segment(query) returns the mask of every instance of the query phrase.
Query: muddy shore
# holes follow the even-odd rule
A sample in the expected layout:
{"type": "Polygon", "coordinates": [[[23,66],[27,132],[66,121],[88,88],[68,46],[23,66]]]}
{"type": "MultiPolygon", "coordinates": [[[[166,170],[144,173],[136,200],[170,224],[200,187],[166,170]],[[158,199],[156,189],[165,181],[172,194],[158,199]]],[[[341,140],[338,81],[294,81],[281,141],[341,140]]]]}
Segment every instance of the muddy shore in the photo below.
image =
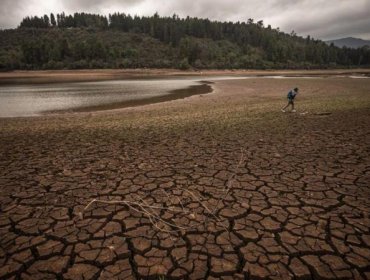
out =
{"type": "Polygon", "coordinates": [[[369,76],[370,74],[370,69],[349,69],[327,70],[247,70],[216,70],[194,71],[184,71],[169,69],[148,69],[126,70],[76,70],[24,71],[0,72],[0,85],[15,84],[36,84],[53,83],[76,82],[103,81],[109,80],[130,79],[160,78],[164,77],[177,76],[257,76],[283,75],[290,76],[304,76],[341,75],[361,74],[369,76]]]}
{"type": "Polygon", "coordinates": [[[170,279],[366,279],[370,277],[370,149],[370,78],[356,79],[332,76],[323,72],[319,78],[216,80],[212,93],[136,107],[96,112],[85,112],[26,118],[0,119],[0,279],[9,279],[170,279]],[[301,89],[296,101],[296,113],[282,113],[279,109],[285,105],[287,90],[296,86],[301,89]]]}

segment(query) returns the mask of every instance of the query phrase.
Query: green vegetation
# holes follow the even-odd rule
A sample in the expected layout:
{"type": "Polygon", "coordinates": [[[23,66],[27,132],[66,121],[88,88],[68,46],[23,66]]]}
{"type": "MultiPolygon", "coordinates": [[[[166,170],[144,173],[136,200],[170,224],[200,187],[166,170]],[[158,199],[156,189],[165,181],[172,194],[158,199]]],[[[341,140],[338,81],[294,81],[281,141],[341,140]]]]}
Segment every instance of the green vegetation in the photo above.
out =
{"type": "Polygon", "coordinates": [[[297,36],[294,32],[287,34],[269,26],[265,27],[262,21],[255,22],[250,18],[247,23],[221,22],[195,18],[161,17],[157,14],[150,17],[141,17],[115,13],[107,17],[99,15],[80,13],[69,15],[61,14],[39,17],[27,17],[22,20],[18,29],[0,31],[0,69],[6,70],[19,69],[75,69],[98,68],[172,68],[187,69],[191,68],[204,69],[259,69],[361,67],[370,65],[370,48],[364,47],[359,49],[339,48],[309,37],[305,38],[297,36]]]}

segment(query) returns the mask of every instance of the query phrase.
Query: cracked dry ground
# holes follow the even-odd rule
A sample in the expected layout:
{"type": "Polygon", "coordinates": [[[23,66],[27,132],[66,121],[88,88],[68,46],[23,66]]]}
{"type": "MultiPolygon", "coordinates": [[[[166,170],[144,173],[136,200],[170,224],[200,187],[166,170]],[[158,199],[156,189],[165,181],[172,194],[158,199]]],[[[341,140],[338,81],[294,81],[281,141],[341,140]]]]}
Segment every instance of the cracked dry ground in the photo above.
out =
{"type": "Polygon", "coordinates": [[[173,127],[149,126],[140,128],[129,121],[121,126],[121,119],[127,115],[68,116],[23,120],[2,120],[0,173],[1,197],[0,240],[0,279],[9,279],[225,279],[370,279],[370,207],[369,108],[355,110],[334,111],[332,115],[312,116],[273,113],[265,119],[257,117],[250,124],[243,119],[224,119],[222,129],[220,123],[194,121],[180,125],[173,120],[173,127]],[[93,203],[88,209],[83,210],[92,199],[108,200],[124,200],[163,207],[155,213],[164,221],[153,222],[145,214],[137,212],[122,204],[93,203]],[[180,228],[171,227],[163,222],[175,224],[180,228]],[[171,207],[180,211],[167,211],[171,207]]]}

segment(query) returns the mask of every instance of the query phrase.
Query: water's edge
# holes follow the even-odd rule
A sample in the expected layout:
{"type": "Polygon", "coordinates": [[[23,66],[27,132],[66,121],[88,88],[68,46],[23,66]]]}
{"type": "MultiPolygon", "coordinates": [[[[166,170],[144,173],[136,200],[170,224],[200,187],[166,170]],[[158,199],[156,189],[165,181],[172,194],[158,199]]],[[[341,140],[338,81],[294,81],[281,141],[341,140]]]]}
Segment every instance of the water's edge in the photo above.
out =
{"type": "Polygon", "coordinates": [[[117,102],[109,104],[105,104],[92,106],[80,107],[75,108],[66,110],[61,110],[43,111],[42,114],[58,114],[69,113],[88,112],[101,111],[118,109],[141,106],[145,105],[158,103],[180,99],[182,99],[196,95],[200,95],[207,94],[213,92],[212,82],[205,81],[201,81],[199,85],[192,85],[186,88],[178,89],[169,91],[169,93],[164,95],[147,98],[117,102]]]}
{"type": "MultiPolygon", "coordinates": [[[[180,79],[169,78],[165,79],[136,79],[117,81],[108,81],[108,83],[101,81],[76,84],[75,83],[62,83],[54,89],[52,85],[50,89],[43,87],[29,90],[31,95],[29,97],[27,88],[20,87],[13,85],[8,89],[4,88],[5,97],[2,104],[0,102],[0,118],[31,117],[43,116],[53,114],[60,114],[101,111],[119,109],[146,105],[186,98],[195,95],[201,95],[213,92],[213,87],[210,85],[219,80],[240,79],[324,79],[329,77],[323,76],[281,76],[277,75],[267,76],[211,76],[195,79],[192,77],[183,77],[180,79]],[[42,94],[50,92],[55,94],[51,94],[49,100],[39,98],[42,94]],[[7,99],[6,93],[9,97],[13,91],[21,96],[7,99]],[[127,94],[126,100],[121,98],[121,92],[127,94]],[[78,92],[84,92],[93,94],[89,97],[78,92]],[[133,96],[137,94],[136,99],[129,99],[130,95],[133,96]],[[102,102],[96,95],[103,97],[102,102]],[[140,96],[140,90],[146,93],[140,96]],[[73,88],[65,85],[74,84],[73,88]],[[22,93],[27,98],[22,98],[22,93]],[[34,94],[40,91],[40,95],[34,94]],[[164,83],[171,80],[169,84],[164,83]],[[11,105],[14,107],[13,112],[11,105]],[[109,83],[112,83],[109,88],[109,83]]],[[[346,76],[334,75],[329,78],[337,78],[370,79],[366,75],[346,76]]]]}

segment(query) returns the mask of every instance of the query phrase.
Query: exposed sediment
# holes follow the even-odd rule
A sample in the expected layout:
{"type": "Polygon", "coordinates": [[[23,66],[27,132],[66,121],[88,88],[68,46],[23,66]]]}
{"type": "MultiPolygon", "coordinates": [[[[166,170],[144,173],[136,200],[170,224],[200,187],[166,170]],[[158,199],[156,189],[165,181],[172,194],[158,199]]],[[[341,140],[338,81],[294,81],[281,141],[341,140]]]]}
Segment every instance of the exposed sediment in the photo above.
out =
{"type": "Polygon", "coordinates": [[[278,110],[285,100],[280,101],[279,92],[293,81],[278,80],[265,81],[255,80],[217,82],[215,94],[109,113],[54,116],[37,118],[0,120],[0,279],[160,279],[161,275],[168,279],[368,279],[370,275],[370,167],[369,82],[331,79],[323,81],[294,81],[301,88],[306,89],[306,95],[297,100],[298,109],[308,111],[306,115],[282,113],[278,110]],[[108,201],[123,200],[164,207],[155,212],[162,220],[186,228],[182,230],[158,223],[159,230],[148,217],[124,204],[93,203],[85,209],[93,199],[108,201]],[[319,112],[331,112],[324,115],[314,115],[319,112]],[[174,230],[169,233],[159,229],[174,230]]]}

